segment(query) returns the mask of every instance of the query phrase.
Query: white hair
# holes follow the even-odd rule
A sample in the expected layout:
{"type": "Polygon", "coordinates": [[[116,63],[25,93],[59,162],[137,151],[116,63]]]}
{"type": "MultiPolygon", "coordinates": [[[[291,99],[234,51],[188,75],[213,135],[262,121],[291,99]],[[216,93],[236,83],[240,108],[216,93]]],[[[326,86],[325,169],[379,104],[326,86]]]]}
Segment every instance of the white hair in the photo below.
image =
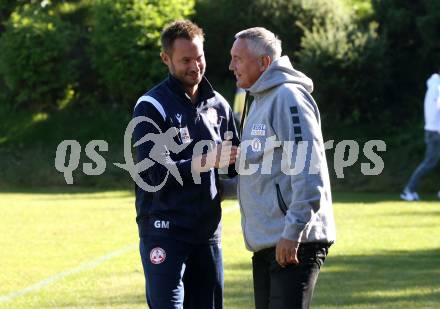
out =
{"type": "Polygon", "coordinates": [[[263,56],[267,55],[273,60],[271,61],[278,59],[281,55],[282,52],[281,41],[275,34],[268,30],[262,27],[253,27],[239,32],[235,35],[235,39],[245,39],[247,42],[248,49],[258,56],[263,56]]]}

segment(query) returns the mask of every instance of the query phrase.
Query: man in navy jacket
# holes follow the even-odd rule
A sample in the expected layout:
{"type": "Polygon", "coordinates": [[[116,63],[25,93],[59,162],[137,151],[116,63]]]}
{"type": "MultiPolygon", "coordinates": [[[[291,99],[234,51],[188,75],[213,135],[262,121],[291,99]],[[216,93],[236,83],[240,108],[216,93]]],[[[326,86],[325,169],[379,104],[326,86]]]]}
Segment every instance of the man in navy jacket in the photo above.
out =
{"type": "Polygon", "coordinates": [[[234,165],[239,142],[231,108],[223,97],[214,90],[204,75],[206,65],[203,50],[204,35],[202,29],[188,21],[177,21],[166,27],[161,34],[162,51],[161,59],[169,68],[169,77],[140,97],[134,109],[134,118],[141,119],[133,132],[138,164],[145,167],[139,170],[140,179],[148,186],[136,185],[136,207],[140,241],[140,251],[145,274],[147,303],[151,309],[184,308],[223,309],[223,280],[220,221],[221,217],[219,171],[231,177],[236,175],[234,165]]]}

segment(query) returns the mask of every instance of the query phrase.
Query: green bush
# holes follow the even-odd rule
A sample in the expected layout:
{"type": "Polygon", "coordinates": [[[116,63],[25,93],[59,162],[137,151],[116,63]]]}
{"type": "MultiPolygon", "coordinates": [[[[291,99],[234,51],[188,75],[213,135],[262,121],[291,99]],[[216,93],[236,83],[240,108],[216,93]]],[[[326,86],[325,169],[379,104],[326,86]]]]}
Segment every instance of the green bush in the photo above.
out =
{"type": "Polygon", "coordinates": [[[62,20],[50,10],[46,10],[38,5],[26,4],[13,12],[5,26],[5,30],[0,39],[0,73],[9,91],[12,95],[16,104],[44,109],[56,107],[59,100],[65,97],[67,91],[76,81],[75,61],[69,57],[69,53],[76,40],[76,32],[74,28],[62,20]]]}
{"type": "Polygon", "coordinates": [[[377,25],[372,23],[367,31],[361,30],[352,22],[344,23],[333,21],[328,21],[323,25],[316,25],[310,29],[304,28],[304,35],[301,41],[301,49],[297,54],[300,64],[300,68],[306,72],[314,80],[316,92],[315,96],[318,100],[323,117],[329,116],[336,123],[349,125],[363,123],[370,123],[370,121],[387,121],[391,116],[388,110],[383,108],[385,106],[383,99],[386,88],[389,84],[387,77],[388,71],[383,58],[384,52],[383,43],[377,36],[376,30],[377,25]]]}
{"type": "Polygon", "coordinates": [[[4,27],[6,22],[9,18],[11,14],[15,9],[16,8],[23,5],[23,4],[28,3],[35,2],[35,0],[1,0],[0,3],[0,36],[3,31],[4,31],[4,27]]]}
{"type": "Polygon", "coordinates": [[[423,100],[426,89],[426,81],[429,76],[440,69],[440,37],[440,2],[436,0],[427,0],[413,1],[393,0],[385,1],[373,0],[374,15],[380,26],[378,32],[385,44],[386,52],[385,56],[390,72],[390,78],[394,83],[387,93],[385,98],[391,105],[395,118],[399,121],[405,120],[410,121],[422,119],[423,107],[423,100]]]}
{"type": "Polygon", "coordinates": [[[206,35],[205,52],[207,60],[207,74],[210,79],[234,79],[227,68],[230,61],[230,49],[234,40],[235,33],[250,27],[260,26],[265,27],[278,35],[283,42],[283,54],[291,55],[300,49],[300,44],[303,33],[302,26],[309,28],[315,23],[322,24],[328,19],[344,20],[348,14],[347,10],[339,0],[275,0],[271,1],[263,0],[219,0],[215,1],[207,0],[197,0],[195,21],[205,30],[206,35]]]}
{"type": "Polygon", "coordinates": [[[101,0],[94,4],[91,10],[92,30],[90,36],[91,45],[89,51],[92,66],[97,71],[101,88],[105,92],[102,97],[110,99],[113,104],[132,104],[143,92],[163,78],[166,71],[165,66],[161,63],[159,55],[160,51],[160,32],[164,25],[175,19],[188,18],[193,12],[194,1],[180,0],[167,1],[159,0],[146,1],[140,0],[101,0]]]}

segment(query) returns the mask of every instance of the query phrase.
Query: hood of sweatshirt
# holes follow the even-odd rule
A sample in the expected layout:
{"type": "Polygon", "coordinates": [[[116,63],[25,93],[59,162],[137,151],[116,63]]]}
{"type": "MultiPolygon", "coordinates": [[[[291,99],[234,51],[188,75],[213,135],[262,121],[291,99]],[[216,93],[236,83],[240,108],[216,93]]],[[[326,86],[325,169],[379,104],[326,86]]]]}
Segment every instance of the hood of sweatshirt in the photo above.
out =
{"type": "Polygon", "coordinates": [[[282,56],[273,62],[263,73],[259,78],[248,90],[253,94],[257,94],[265,91],[284,83],[291,83],[300,85],[304,87],[308,93],[312,93],[313,89],[313,84],[312,80],[303,73],[299,71],[294,69],[288,57],[286,56],[282,56]]]}

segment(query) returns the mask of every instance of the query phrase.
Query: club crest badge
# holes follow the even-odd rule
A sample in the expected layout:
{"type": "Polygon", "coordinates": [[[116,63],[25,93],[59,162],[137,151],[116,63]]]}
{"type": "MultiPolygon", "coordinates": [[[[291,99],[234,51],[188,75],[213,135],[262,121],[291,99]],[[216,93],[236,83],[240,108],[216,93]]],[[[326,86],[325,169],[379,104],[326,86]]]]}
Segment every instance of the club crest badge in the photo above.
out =
{"type": "Polygon", "coordinates": [[[253,152],[257,152],[261,151],[261,141],[257,138],[256,138],[252,140],[252,145],[251,143],[252,150],[253,152]]]}
{"type": "Polygon", "coordinates": [[[166,254],[165,250],[159,247],[154,247],[150,252],[150,259],[151,263],[156,265],[160,264],[164,262],[166,258],[166,254]]]}

